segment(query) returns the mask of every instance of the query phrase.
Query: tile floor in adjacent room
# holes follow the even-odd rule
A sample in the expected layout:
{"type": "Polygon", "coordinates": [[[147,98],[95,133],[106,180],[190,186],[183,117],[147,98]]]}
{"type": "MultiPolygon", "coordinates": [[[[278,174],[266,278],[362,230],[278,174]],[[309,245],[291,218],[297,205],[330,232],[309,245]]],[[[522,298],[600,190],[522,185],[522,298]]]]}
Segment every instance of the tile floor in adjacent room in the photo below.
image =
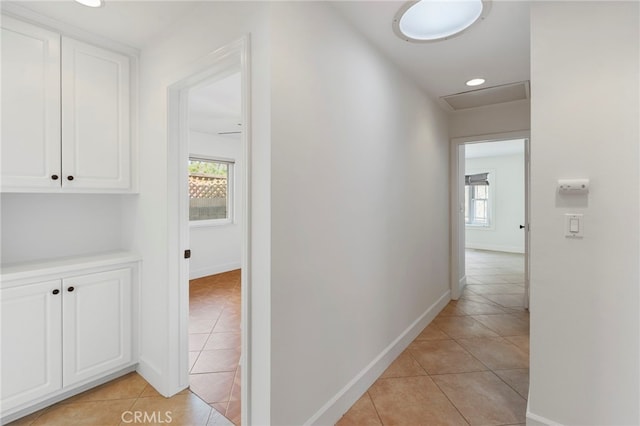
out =
{"type": "Polygon", "coordinates": [[[238,364],[240,355],[240,271],[238,270],[190,281],[190,388],[170,398],[166,398],[159,394],[138,373],[131,373],[44,409],[11,423],[12,426],[119,426],[131,424],[169,424],[183,426],[240,426],[240,372],[238,364]],[[142,416],[135,422],[134,413],[147,413],[147,422],[142,416]],[[170,411],[170,421],[166,415],[170,411]]]}
{"type": "Polygon", "coordinates": [[[524,285],[524,255],[472,250],[468,250],[466,259],[468,284],[460,300],[450,302],[436,318],[409,346],[340,420],[337,426],[392,425],[525,425],[526,400],[528,393],[529,369],[529,313],[523,308],[524,285]]]}
{"type": "Polygon", "coordinates": [[[236,425],[240,425],[240,372],[239,363],[241,351],[240,314],[241,303],[240,284],[240,269],[190,281],[190,301],[189,346],[190,370],[189,379],[191,391],[228,418],[236,425]]]}

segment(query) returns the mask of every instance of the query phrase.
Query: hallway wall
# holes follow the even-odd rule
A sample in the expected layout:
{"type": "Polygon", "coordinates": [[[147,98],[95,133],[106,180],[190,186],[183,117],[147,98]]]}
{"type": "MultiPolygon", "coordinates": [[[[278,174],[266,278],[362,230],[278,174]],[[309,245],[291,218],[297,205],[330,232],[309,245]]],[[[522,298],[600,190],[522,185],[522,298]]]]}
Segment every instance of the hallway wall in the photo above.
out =
{"type": "Polygon", "coordinates": [[[640,396],[639,306],[640,212],[639,152],[640,82],[640,5],[636,2],[533,2],[531,7],[532,77],[532,163],[531,338],[531,377],[528,424],[601,425],[640,425],[638,403],[640,396]],[[560,196],[556,193],[557,179],[590,178],[591,186],[588,196],[560,196]],[[584,239],[567,239],[564,235],[564,213],[584,214],[584,239]]]}
{"type": "Polygon", "coordinates": [[[273,5],[272,38],[272,339],[272,425],[331,424],[371,385],[362,382],[376,379],[384,351],[441,298],[448,300],[449,284],[448,149],[447,115],[325,3],[290,2],[273,5]],[[342,412],[330,410],[352,398],[342,412]]]}
{"type": "Polygon", "coordinates": [[[530,129],[530,100],[524,100],[506,103],[493,105],[454,112],[449,114],[449,132],[451,138],[457,138],[518,131],[530,129]]]}

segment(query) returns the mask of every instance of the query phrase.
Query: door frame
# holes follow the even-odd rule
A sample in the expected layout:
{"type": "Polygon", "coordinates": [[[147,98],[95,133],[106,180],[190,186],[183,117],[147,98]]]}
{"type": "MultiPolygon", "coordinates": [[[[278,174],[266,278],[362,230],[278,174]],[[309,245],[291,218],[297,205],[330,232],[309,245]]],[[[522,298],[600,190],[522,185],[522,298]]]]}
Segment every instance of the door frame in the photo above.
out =
{"type": "Polygon", "coordinates": [[[189,312],[189,260],[184,258],[183,252],[189,248],[188,160],[189,156],[188,139],[188,93],[190,89],[229,75],[231,68],[241,69],[241,116],[243,131],[240,138],[243,173],[241,197],[241,331],[241,423],[251,424],[250,414],[251,358],[250,336],[251,300],[251,236],[250,232],[251,166],[251,91],[250,36],[246,35],[212,52],[192,65],[181,74],[185,76],[167,88],[168,120],[167,180],[168,192],[168,230],[169,242],[168,265],[170,288],[168,313],[169,347],[168,360],[169,380],[176,392],[189,386],[188,334],[189,312]]]}
{"type": "Polygon", "coordinates": [[[529,266],[530,258],[530,143],[530,130],[519,131],[455,138],[451,139],[450,154],[450,232],[451,250],[450,281],[451,297],[454,301],[459,299],[466,285],[464,203],[464,162],[465,146],[469,144],[502,141],[516,139],[525,139],[524,151],[525,161],[525,272],[525,284],[524,307],[529,309],[530,270],[529,266]]]}

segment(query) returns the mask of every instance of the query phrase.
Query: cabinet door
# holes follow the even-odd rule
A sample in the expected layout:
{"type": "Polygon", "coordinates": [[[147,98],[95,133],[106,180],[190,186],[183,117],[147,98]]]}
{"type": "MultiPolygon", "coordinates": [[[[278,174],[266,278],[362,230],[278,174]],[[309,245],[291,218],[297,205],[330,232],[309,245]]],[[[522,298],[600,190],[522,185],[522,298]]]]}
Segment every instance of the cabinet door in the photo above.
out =
{"type": "Polygon", "coordinates": [[[62,320],[61,308],[62,304],[61,280],[55,280],[34,284],[0,290],[1,321],[1,386],[0,391],[3,410],[8,410],[62,388],[62,350],[61,346],[62,336],[61,324],[62,320]]]}
{"type": "Polygon", "coordinates": [[[60,35],[5,16],[2,16],[1,48],[1,72],[2,76],[1,117],[2,126],[1,159],[2,191],[33,190],[41,190],[49,188],[53,191],[60,190],[61,147],[60,142],[61,133],[60,120],[60,35]]]}
{"type": "Polygon", "coordinates": [[[131,282],[132,272],[130,268],[116,270],[80,276],[63,280],[63,363],[63,385],[67,386],[93,377],[126,364],[131,361],[132,344],[131,339],[131,282]]]}
{"type": "Polygon", "coordinates": [[[63,188],[70,190],[105,189],[126,189],[130,187],[130,133],[129,116],[130,112],[129,83],[129,59],[125,56],[62,36],[62,152],[63,188]]]}

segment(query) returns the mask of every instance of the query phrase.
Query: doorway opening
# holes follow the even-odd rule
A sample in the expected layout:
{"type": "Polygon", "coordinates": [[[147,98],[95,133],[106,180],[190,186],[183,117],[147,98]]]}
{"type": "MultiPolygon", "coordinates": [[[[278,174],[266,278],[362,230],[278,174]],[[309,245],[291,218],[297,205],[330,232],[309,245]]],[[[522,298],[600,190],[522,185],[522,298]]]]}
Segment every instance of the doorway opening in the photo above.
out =
{"type": "Polygon", "coordinates": [[[250,196],[250,152],[249,40],[246,36],[211,53],[192,66],[182,79],[168,88],[169,139],[168,166],[170,240],[177,242],[172,248],[176,261],[168,264],[171,282],[176,282],[176,297],[171,298],[169,325],[171,339],[169,357],[172,386],[179,391],[188,387],[198,396],[236,424],[249,423],[247,401],[250,372],[249,322],[250,278],[246,271],[250,270],[249,200],[250,196]]]}
{"type": "Polygon", "coordinates": [[[525,213],[525,139],[508,140],[470,143],[465,145],[464,192],[464,222],[466,294],[477,301],[493,303],[503,308],[507,312],[523,310],[527,307],[525,293],[525,242],[526,238],[525,213]]]}
{"type": "Polygon", "coordinates": [[[451,207],[452,215],[451,292],[453,300],[457,300],[464,295],[504,308],[505,312],[529,309],[529,138],[528,132],[514,132],[478,138],[462,138],[453,140],[451,156],[451,207]]]}
{"type": "Polygon", "coordinates": [[[240,424],[241,392],[241,369],[239,365],[241,350],[240,326],[241,322],[241,226],[242,172],[244,165],[241,158],[242,113],[241,102],[241,78],[239,64],[237,69],[230,68],[227,75],[222,73],[188,91],[189,158],[188,162],[189,244],[191,255],[189,263],[189,386],[192,391],[235,424],[240,424]]]}

